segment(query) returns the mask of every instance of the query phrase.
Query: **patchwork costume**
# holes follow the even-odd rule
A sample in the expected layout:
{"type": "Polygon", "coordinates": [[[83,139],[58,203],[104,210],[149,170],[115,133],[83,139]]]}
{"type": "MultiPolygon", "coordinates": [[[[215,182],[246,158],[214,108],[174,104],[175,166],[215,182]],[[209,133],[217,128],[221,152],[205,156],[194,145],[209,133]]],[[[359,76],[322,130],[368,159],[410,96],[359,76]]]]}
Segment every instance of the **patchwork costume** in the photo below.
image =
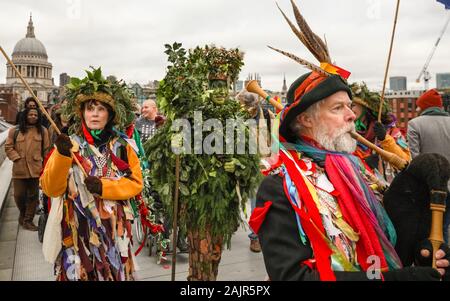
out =
{"type": "Polygon", "coordinates": [[[124,99],[109,91],[120,88],[105,80],[98,70],[94,70],[95,77],[89,79],[98,83],[96,92],[72,85],[69,91],[67,112],[78,118],[71,129],[72,151],[88,175],[99,179],[94,187],[89,187],[81,170],[69,153],[62,154],[56,147],[52,152],[47,161],[40,180],[44,193],[54,198],[52,204],[50,215],[58,210],[58,206],[62,206],[60,230],[61,235],[60,240],[55,235],[55,242],[49,242],[44,235],[44,250],[49,243],[60,243],[60,250],[56,258],[50,258],[55,264],[55,272],[58,280],[110,280],[117,281],[134,279],[135,264],[132,249],[132,231],[131,224],[134,218],[130,199],[139,194],[143,187],[142,175],[136,145],[132,139],[117,130],[113,125],[120,126],[119,105],[124,99]],[[112,108],[114,116],[102,131],[89,131],[81,115],[81,104],[91,100],[95,100],[112,108]]]}

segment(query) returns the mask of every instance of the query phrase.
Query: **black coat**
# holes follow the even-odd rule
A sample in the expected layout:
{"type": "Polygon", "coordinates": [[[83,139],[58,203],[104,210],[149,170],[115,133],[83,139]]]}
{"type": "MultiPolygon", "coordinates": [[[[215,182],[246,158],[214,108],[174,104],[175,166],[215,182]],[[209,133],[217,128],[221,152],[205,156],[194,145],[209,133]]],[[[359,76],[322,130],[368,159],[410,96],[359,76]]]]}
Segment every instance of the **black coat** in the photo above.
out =
{"type": "MultiPolygon", "coordinates": [[[[430,277],[430,270],[417,270],[423,267],[413,268],[409,267],[413,262],[421,242],[428,235],[430,226],[429,193],[430,189],[445,190],[447,182],[450,176],[450,163],[442,156],[435,154],[424,154],[414,159],[406,170],[397,175],[384,197],[384,201],[387,213],[392,219],[398,238],[396,246],[396,250],[405,268],[383,273],[384,280],[399,280],[403,281],[416,280],[436,280],[435,275],[430,277]]],[[[317,271],[310,268],[302,262],[313,257],[311,245],[303,245],[300,238],[296,220],[296,214],[285,194],[283,186],[283,178],[279,175],[270,175],[264,179],[257,193],[256,207],[264,207],[265,202],[272,201],[272,205],[262,223],[258,233],[267,272],[271,280],[289,280],[293,281],[304,280],[319,280],[319,275],[317,271]]],[[[369,280],[365,272],[335,272],[336,280],[369,280]]]]}
{"type": "MultiPolygon", "coordinates": [[[[430,233],[431,221],[430,198],[433,197],[435,202],[444,202],[446,196],[440,194],[430,195],[432,189],[443,191],[447,191],[447,183],[450,176],[450,164],[445,157],[437,154],[421,154],[415,158],[406,169],[396,176],[388,189],[384,195],[384,205],[387,212],[393,223],[397,233],[397,242],[395,248],[402,262],[406,266],[413,264],[420,249],[430,233]]],[[[447,209],[447,218],[450,211],[447,209]]]]}
{"type": "MultiPolygon", "coordinates": [[[[261,226],[258,234],[264,258],[266,269],[270,279],[275,281],[286,280],[290,281],[309,280],[316,281],[320,280],[318,270],[312,270],[306,265],[300,264],[305,260],[312,258],[313,256],[312,248],[308,245],[303,245],[300,239],[299,232],[296,221],[295,212],[285,194],[283,187],[283,178],[278,175],[270,175],[264,179],[258,190],[257,195],[256,207],[263,207],[266,201],[272,201],[272,205],[267,214],[264,221],[261,226]]],[[[365,272],[335,272],[336,280],[368,280],[365,272]]]]}

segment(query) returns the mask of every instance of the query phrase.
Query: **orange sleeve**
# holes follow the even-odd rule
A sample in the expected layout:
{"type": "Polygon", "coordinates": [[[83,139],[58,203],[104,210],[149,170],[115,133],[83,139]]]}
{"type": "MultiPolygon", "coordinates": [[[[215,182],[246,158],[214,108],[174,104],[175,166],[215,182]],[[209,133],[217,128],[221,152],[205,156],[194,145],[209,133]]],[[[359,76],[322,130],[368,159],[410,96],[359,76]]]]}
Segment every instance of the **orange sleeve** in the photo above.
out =
{"type": "Polygon", "coordinates": [[[141,169],[139,160],[135,152],[130,145],[126,145],[126,149],[128,157],[128,163],[130,167],[131,173],[130,177],[123,177],[117,180],[111,179],[101,178],[102,186],[102,198],[106,200],[126,200],[133,197],[137,195],[142,191],[143,187],[143,181],[141,169]]]}
{"type": "Polygon", "coordinates": [[[397,155],[401,158],[408,161],[408,162],[411,161],[411,155],[409,149],[405,149],[401,147],[398,145],[393,137],[387,134],[384,140],[380,142],[382,148],[387,151],[393,153],[397,155]]]}
{"type": "Polygon", "coordinates": [[[56,197],[60,196],[65,193],[67,186],[67,181],[69,173],[72,163],[72,158],[60,154],[56,148],[49,158],[46,164],[43,172],[40,178],[40,182],[43,192],[47,195],[51,197],[56,197]]]}

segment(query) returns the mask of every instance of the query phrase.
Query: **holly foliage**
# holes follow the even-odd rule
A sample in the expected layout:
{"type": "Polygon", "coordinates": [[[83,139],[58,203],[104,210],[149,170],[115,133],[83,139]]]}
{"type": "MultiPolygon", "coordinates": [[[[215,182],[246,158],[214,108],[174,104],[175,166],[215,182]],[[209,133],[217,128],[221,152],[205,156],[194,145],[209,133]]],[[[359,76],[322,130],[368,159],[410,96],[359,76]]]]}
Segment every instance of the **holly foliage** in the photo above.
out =
{"type": "MultiPolygon", "coordinates": [[[[175,155],[171,148],[171,139],[176,133],[170,129],[175,119],[187,119],[192,127],[191,143],[192,153],[180,155],[179,214],[179,226],[191,229],[201,229],[210,228],[213,235],[221,235],[229,246],[231,236],[237,229],[241,221],[241,211],[245,206],[250,194],[254,193],[260,180],[259,163],[259,155],[250,155],[246,146],[246,154],[236,154],[236,140],[238,128],[235,128],[234,154],[194,154],[194,111],[202,111],[203,120],[215,118],[221,121],[225,128],[225,119],[248,119],[248,113],[242,110],[238,102],[231,98],[226,99],[225,103],[219,106],[214,103],[212,90],[209,89],[209,78],[214,74],[225,71],[228,77],[237,75],[242,65],[242,56],[236,64],[236,50],[229,51],[230,64],[225,69],[222,65],[227,58],[226,52],[220,47],[221,65],[211,62],[212,45],[204,48],[197,47],[187,51],[178,43],[166,46],[169,64],[165,78],[161,81],[157,93],[158,106],[167,119],[165,125],[144,145],[151,167],[151,180],[171,215],[175,184],[175,155]],[[235,173],[225,172],[224,164],[231,161],[236,162],[235,173]],[[238,190],[242,198],[238,198],[238,190]]],[[[249,129],[244,127],[246,141],[249,141],[249,129]]],[[[203,131],[203,138],[207,137],[213,131],[203,131]]],[[[226,141],[222,141],[225,150],[226,141]]]]}

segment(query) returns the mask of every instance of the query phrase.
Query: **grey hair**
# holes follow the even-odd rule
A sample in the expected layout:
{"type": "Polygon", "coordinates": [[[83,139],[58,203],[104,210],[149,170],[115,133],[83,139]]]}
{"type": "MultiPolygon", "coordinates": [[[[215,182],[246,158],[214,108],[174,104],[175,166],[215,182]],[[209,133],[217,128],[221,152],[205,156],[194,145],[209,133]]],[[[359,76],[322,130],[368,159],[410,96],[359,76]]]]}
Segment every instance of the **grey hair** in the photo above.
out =
{"type": "MultiPolygon", "coordinates": [[[[306,114],[310,116],[314,119],[317,120],[317,119],[319,115],[319,110],[323,100],[320,100],[312,105],[305,111],[301,113],[302,114],[306,114]]],[[[290,123],[289,127],[290,131],[297,136],[301,134],[303,129],[303,127],[300,123],[297,118],[300,114],[295,117],[296,118],[290,123]]]]}
{"type": "Polygon", "coordinates": [[[242,90],[236,95],[236,98],[239,102],[247,107],[255,107],[257,106],[259,101],[258,99],[258,95],[254,93],[248,92],[246,89],[242,90]]]}

